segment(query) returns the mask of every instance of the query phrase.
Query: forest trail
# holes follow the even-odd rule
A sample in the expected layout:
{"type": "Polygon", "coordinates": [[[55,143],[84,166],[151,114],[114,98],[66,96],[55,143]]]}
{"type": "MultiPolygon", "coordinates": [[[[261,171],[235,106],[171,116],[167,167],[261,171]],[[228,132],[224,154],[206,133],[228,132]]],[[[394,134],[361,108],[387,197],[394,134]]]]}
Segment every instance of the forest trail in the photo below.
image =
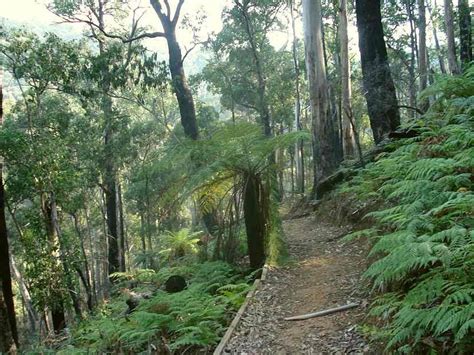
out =
{"type": "Polygon", "coordinates": [[[288,266],[270,269],[264,282],[256,292],[226,348],[224,353],[243,354],[334,354],[361,353],[370,351],[368,346],[357,332],[356,326],[366,314],[366,303],[360,287],[360,277],[365,267],[366,248],[358,243],[344,243],[341,237],[350,230],[350,226],[338,227],[318,221],[314,216],[285,221],[284,225],[290,256],[295,261],[288,266]],[[286,321],[282,318],[331,308],[353,302],[360,303],[359,307],[330,315],[299,321],[286,321]]]}

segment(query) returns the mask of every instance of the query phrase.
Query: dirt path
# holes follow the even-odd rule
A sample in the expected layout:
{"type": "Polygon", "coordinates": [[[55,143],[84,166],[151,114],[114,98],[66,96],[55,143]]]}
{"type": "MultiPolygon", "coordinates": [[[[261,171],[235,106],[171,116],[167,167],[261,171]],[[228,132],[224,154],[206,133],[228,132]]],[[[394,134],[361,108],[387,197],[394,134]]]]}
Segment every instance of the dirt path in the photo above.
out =
{"type": "Polygon", "coordinates": [[[296,263],[288,267],[270,269],[267,279],[253,298],[225,350],[226,353],[241,354],[335,354],[362,353],[370,351],[363,339],[356,331],[355,325],[360,321],[366,312],[365,303],[360,291],[360,275],[365,265],[365,249],[356,243],[344,244],[339,237],[349,229],[341,228],[315,221],[313,216],[284,222],[284,226],[289,246],[290,254],[296,263]],[[361,307],[327,316],[300,321],[283,321],[284,317],[303,314],[335,307],[352,302],[362,303],[361,307]]]}

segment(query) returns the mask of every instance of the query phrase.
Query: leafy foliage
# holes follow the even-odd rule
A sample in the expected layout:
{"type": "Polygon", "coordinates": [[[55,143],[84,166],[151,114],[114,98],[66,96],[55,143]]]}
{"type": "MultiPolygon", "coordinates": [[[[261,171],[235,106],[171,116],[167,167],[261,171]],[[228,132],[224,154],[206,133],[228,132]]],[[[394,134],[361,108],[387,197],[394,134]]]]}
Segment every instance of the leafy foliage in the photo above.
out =
{"type": "Polygon", "coordinates": [[[425,352],[429,348],[441,352],[450,349],[457,352],[469,352],[473,350],[474,314],[474,195],[473,191],[474,141],[474,98],[473,93],[474,67],[461,78],[445,78],[436,86],[429,89],[430,94],[437,94],[439,98],[421,122],[417,122],[420,135],[416,138],[406,139],[396,143],[393,152],[385,155],[365,169],[343,189],[366,199],[376,197],[381,201],[387,201],[382,209],[368,214],[375,222],[374,227],[358,235],[370,235],[374,242],[371,255],[378,259],[368,268],[365,275],[372,281],[374,290],[382,292],[374,304],[372,314],[381,318],[385,325],[384,334],[388,339],[387,347],[404,353],[425,352]]]}
{"type": "Polygon", "coordinates": [[[127,276],[137,277],[142,283],[160,286],[170,275],[181,274],[189,280],[187,289],[178,293],[169,294],[158,288],[150,299],[142,300],[136,311],[128,315],[124,314],[125,303],[122,295],[113,299],[89,319],[83,322],[74,330],[71,345],[65,352],[87,348],[88,351],[109,352],[139,352],[154,349],[160,351],[168,349],[175,353],[179,353],[185,349],[198,349],[209,350],[218,343],[233,312],[239,308],[251,286],[229,265],[223,262],[208,262],[201,264],[196,264],[163,269],[158,272],[147,270],[127,276]]]}

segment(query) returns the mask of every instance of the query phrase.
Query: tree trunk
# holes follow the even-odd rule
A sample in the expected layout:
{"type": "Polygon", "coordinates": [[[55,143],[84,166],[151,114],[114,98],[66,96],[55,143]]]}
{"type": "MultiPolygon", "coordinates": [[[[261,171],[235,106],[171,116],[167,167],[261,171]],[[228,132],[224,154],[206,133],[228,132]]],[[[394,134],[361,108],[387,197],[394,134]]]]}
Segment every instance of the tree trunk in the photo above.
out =
{"type": "Polygon", "coordinates": [[[449,70],[451,74],[459,74],[460,72],[458,63],[456,58],[455,41],[454,32],[453,15],[452,4],[451,0],[444,0],[445,22],[445,27],[447,40],[448,54],[448,62],[449,70]]]}
{"type": "Polygon", "coordinates": [[[92,312],[94,303],[93,300],[92,288],[91,283],[92,285],[90,274],[91,276],[87,254],[85,248],[84,238],[80,228],[78,220],[76,215],[72,214],[75,230],[80,242],[81,252],[83,260],[84,268],[84,273],[80,267],[76,267],[76,270],[83,284],[84,288],[86,292],[87,300],[87,306],[89,311],[92,312]]]}
{"type": "Polygon", "coordinates": [[[471,14],[468,0],[459,0],[458,3],[459,20],[460,34],[460,53],[461,65],[463,70],[467,68],[469,64],[473,59],[472,48],[472,35],[471,18],[471,14]]]}
{"type": "MultiPolygon", "coordinates": [[[[77,319],[82,319],[82,313],[78,296],[75,290],[75,286],[71,277],[71,273],[69,269],[69,263],[67,255],[67,250],[61,237],[62,233],[60,228],[55,193],[50,192],[49,197],[46,203],[46,211],[48,214],[49,219],[46,223],[51,245],[59,247],[59,254],[60,266],[59,263],[56,270],[65,280],[65,284],[69,293],[77,319]]],[[[62,317],[64,317],[64,308],[63,303],[64,299],[64,295],[59,295],[57,289],[53,289],[54,298],[60,300],[58,310],[63,313],[62,317]]],[[[63,329],[58,329],[54,328],[57,333],[63,329]]],[[[57,257],[54,252],[52,257],[57,257]]],[[[53,309],[56,309],[55,304],[53,304],[53,309]]],[[[53,312],[53,324],[55,316],[53,312]]],[[[65,320],[64,322],[64,328],[65,326],[65,320]]]]}
{"type": "Polygon", "coordinates": [[[125,249],[126,244],[125,223],[124,211],[123,204],[121,184],[117,182],[117,192],[118,196],[117,197],[119,217],[119,221],[120,239],[119,248],[120,254],[119,252],[120,269],[121,273],[126,271],[126,247],[125,249]]]}
{"type": "Polygon", "coordinates": [[[0,328],[0,353],[9,354],[9,353],[13,354],[16,353],[16,345],[13,337],[11,328],[10,323],[8,307],[4,299],[3,281],[0,285],[0,323],[1,327],[0,328]]]}
{"type": "MultiPolygon", "coordinates": [[[[419,24],[419,43],[418,47],[419,51],[419,67],[420,87],[420,91],[425,90],[427,86],[428,74],[427,66],[428,66],[427,56],[426,41],[426,17],[425,0],[418,0],[419,24]]],[[[429,102],[425,97],[420,104],[420,109],[424,112],[426,112],[429,106],[429,102]]]]}
{"type": "MultiPolygon", "coordinates": [[[[409,84],[409,106],[413,107],[417,107],[417,102],[416,97],[417,93],[416,84],[415,68],[416,62],[416,47],[415,28],[416,28],[414,15],[413,14],[413,4],[411,0],[406,0],[406,6],[410,27],[410,64],[408,68],[410,81],[409,84]]],[[[408,113],[410,118],[416,118],[416,111],[410,109],[408,113]]]]}
{"type": "Polygon", "coordinates": [[[176,39],[174,28],[171,33],[168,34],[167,39],[169,54],[169,66],[171,74],[174,92],[178,102],[181,118],[181,122],[186,136],[194,140],[198,139],[199,133],[196,118],[195,108],[192,93],[187,82],[183,66],[183,60],[180,47],[176,39]]]}
{"type": "MultiPolygon", "coordinates": [[[[433,36],[439,64],[441,73],[446,75],[446,68],[444,60],[439,42],[438,35],[435,23],[434,22],[433,12],[429,2],[428,1],[427,5],[430,16],[430,17],[432,24],[433,36]]],[[[436,8],[436,2],[435,0],[434,5],[436,8]]]]}
{"type": "Polygon", "coordinates": [[[16,265],[14,258],[12,256],[11,263],[11,268],[13,272],[15,278],[22,298],[26,309],[26,311],[30,325],[31,334],[35,334],[38,321],[38,316],[34,308],[33,302],[31,298],[30,293],[21,274],[16,265]]]}
{"type": "Polygon", "coordinates": [[[313,1],[309,0],[303,0],[303,12],[305,39],[306,63],[310,96],[310,100],[312,119],[313,155],[313,168],[314,172],[313,193],[315,193],[318,182],[331,174],[337,166],[338,161],[337,156],[338,146],[339,142],[335,138],[337,130],[330,114],[328,92],[329,89],[326,74],[326,68],[324,62],[324,58],[322,32],[321,4],[320,0],[313,1]]]}
{"type": "MultiPolygon", "coordinates": [[[[105,193],[106,204],[107,226],[108,252],[108,274],[109,276],[114,273],[120,271],[119,248],[119,238],[117,218],[117,208],[116,179],[114,169],[112,163],[106,163],[106,173],[105,182],[106,186],[105,193]]],[[[106,145],[110,145],[110,142],[106,139],[106,145]]]]}
{"type": "Polygon", "coordinates": [[[247,175],[244,190],[244,215],[247,237],[248,254],[250,261],[250,265],[252,269],[257,269],[262,267],[265,262],[265,245],[267,222],[263,204],[264,194],[263,187],[258,177],[253,175],[247,175]]]}
{"type": "Polygon", "coordinates": [[[380,0],[356,0],[357,25],[359,34],[359,46],[361,54],[361,60],[365,95],[370,121],[375,143],[379,143],[387,134],[395,130],[400,125],[400,118],[396,93],[389,66],[381,19],[380,0]]]}
{"type": "MultiPolygon", "coordinates": [[[[293,4],[293,0],[290,0],[290,8],[292,31],[293,38],[292,49],[293,61],[295,73],[295,91],[296,95],[295,100],[295,131],[302,131],[301,118],[301,104],[300,81],[300,68],[297,51],[298,39],[296,35],[296,30],[294,13],[293,4]]],[[[301,140],[295,144],[295,152],[294,156],[296,169],[296,191],[299,193],[304,193],[304,177],[303,154],[303,141],[301,140]]]]}
{"type": "Polygon", "coordinates": [[[355,145],[354,132],[350,120],[353,118],[351,102],[351,89],[350,66],[348,40],[348,31],[347,8],[347,0],[340,0],[339,13],[339,20],[340,24],[339,28],[341,59],[341,80],[342,102],[342,121],[343,145],[344,157],[346,158],[355,156],[355,145]]]}
{"type": "MultiPolygon", "coordinates": [[[[269,137],[272,135],[271,126],[271,118],[270,111],[267,100],[266,78],[262,62],[260,56],[259,50],[257,47],[256,38],[251,21],[248,11],[250,3],[245,0],[242,4],[237,1],[235,3],[241,15],[248,42],[249,44],[255,67],[255,73],[257,76],[258,87],[257,91],[259,100],[259,113],[265,136],[269,137]]],[[[270,158],[275,163],[275,156],[273,153],[270,158]]]]}
{"type": "Polygon", "coordinates": [[[89,213],[89,208],[86,204],[85,213],[85,221],[87,230],[88,242],[89,249],[91,258],[92,259],[90,265],[91,269],[88,277],[91,282],[92,291],[93,299],[93,303],[94,305],[98,303],[98,282],[101,280],[97,276],[96,270],[98,266],[99,252],[98,254],[97,248],[94,247],[93,242],[93,232],[90,224],[89,213]]]}
{"type": "MultiPolygon", "coordinates": [[[[4,349],[10,349],[12,339],[14,344],[18,345],[18,336],[15,313],[10,264],[10,256],[5,211],[5,193],[2,174],[3,168],[3,157],[0,156],[0,269],[1,297],[0,302],[2,302],[2,312],[3,308],[6,312],[5,317],[0,324],[5,324],[5,334],[0,334],[0,337],[2,337],[0,346],[4,349]]],[[[3,88],[1,80],[4,79],[0,67],[0,127],[3,123],[3,88]]]]}
{"type": "Polygon", "coordinates": [[[170,13],[163,13],[160,0],[149,0],[159,18],[163,28],[165,37],[167,41],[169,56],[169,67],[172,80],[173,90],[178,102],[181,119],[181,123],[183,127],[186,137],[196,141],[199,137],[199,133],[196,119],[196,115],[193,97],[187,81],[183,66],[183,58],[179,44],[177,41],[175,29],[179,14],[179,9],[182,4],[181,0],[178,5],[173,20],[170,13]]]}

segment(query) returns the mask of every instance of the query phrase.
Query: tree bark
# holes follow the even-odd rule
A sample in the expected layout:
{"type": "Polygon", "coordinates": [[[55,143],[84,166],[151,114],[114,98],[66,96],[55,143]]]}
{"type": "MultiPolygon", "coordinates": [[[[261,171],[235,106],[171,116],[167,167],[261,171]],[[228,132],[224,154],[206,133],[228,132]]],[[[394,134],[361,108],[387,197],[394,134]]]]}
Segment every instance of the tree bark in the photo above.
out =
{"type": "MultiPolygon", "coordinates": [[[[12,282],[10,266],[10,255],[5,212],[5,192],[3,182],[3,157],[0,156],[0,268],[1,298],[2,304],[5,308],[8,326],[5,323],[5,334],[0,334],[2,345],[6,350],[11,346],[10,341],[10,337],[14,344],[18,345],[18,336],[15,313],[14,302],[14,297],[12,287],[12,282]]],[[[3,123],[3,86],[1,81],[3,78],[3,74],[0,67],[0,127],[3,123]]]]}
{"type": "Polygon", "coordinates": [[[451,74],[459,74],[460,72],[458,63],[456,58],[455,41],[454,31],[453,16],[452,4],[451,0],[444,0],[445,22],[445,27],[447,39],[448,55],[448,64],[449,70],[451,74]]]}
{"type": "Polygon", "coordinates": [[[460,33],[460,53],[461,65],[463,70],[467,68],[469,64],[473,59],[472,48],[472,37],[471,16],[471,12],[468,0],[459,0],[458,3],[459,23],[460,33]]]}
{"type": "Polygon", "coordinates": [[[313,1],[309,0],[303,0],[303,14],[305,38],[306,64],[310,96],[310,101],[312,118],[313,158],[314,179],[313,184],[313,194],[316,194],[316,187],[319,181],[330,175],[337,168],[338,159],[337,155],[339,142],[336,138],[336,122],[334,122],[330,114],[328,93],[329,89],[327,79],[324,58],[322,31],[321,3],[320,0],[313,1]]]}
{"type": "Polygon", "coordinates": [[[366,99],[370,121],[375,143],[379,143],[386,135],[397,128],[400,123],[400,118],[397,99],[394,85],[389,66],[386,47],[381,19],[380,0],[356,0],[357,25],[359,34],[359,46],[361,54],[361,59],[364,87],[364,92],[366,99]]]}
{"type": "Polygon", "coordinates": [[[354,132],[350,120],[353,118],[351,102],[351,89],[350,66],[348,40],[348,31],[347,8],[347,0],[340,0],[339,9],[339,21],[340,25],[339,28],[341,59],[341,80],[342,102],[342,121],[343,145],[344,157],[348,158],[350,157],[354,157],[356,149],[355,146],[354,132]]]}

